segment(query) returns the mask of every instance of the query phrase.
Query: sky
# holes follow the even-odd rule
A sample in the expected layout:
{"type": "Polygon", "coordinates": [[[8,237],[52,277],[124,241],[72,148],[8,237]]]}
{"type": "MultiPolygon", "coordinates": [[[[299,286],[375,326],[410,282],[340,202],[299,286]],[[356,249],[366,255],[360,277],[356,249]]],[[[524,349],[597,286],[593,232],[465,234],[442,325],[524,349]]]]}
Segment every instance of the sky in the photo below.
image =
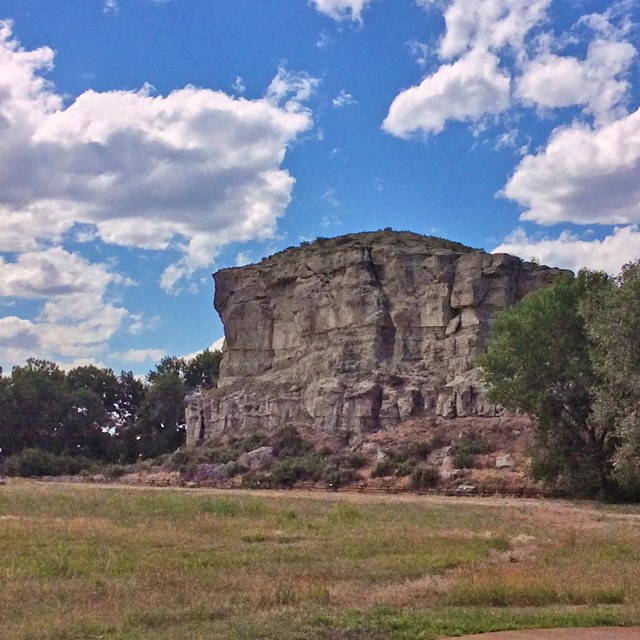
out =
{"type": "Polygon", "coordinates": [[[388,227],[447,238],[490,251],[501,251],[575,270],[585,267],[617,274],[625,263],[640,258],[640,0],[137,0],[0,0],[0,364],[6,373],[30,357],[52,359],[67,368],[89,363],[144,375],[164,355],[188,356],[220,340],[224,330],[212,306],[214,270],[251,263],[302,241],[388,227]]]}

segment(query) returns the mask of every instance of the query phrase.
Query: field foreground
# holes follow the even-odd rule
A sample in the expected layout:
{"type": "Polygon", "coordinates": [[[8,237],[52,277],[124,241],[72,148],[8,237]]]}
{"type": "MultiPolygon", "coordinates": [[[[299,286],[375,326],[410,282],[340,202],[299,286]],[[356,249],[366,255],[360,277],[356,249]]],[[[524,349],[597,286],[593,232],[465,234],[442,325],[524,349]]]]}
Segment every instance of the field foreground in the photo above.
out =
{"type": "Polygon", "coordinates": [[[163,639],[392,640],[427,639],[489,631],[543,627],[588,627],[640,623],[640,513],[636,507],[604,507],[545,501],[339,494],[154,490],[24,482],[0,486],[0,638],[16,640],[163,639]]]}

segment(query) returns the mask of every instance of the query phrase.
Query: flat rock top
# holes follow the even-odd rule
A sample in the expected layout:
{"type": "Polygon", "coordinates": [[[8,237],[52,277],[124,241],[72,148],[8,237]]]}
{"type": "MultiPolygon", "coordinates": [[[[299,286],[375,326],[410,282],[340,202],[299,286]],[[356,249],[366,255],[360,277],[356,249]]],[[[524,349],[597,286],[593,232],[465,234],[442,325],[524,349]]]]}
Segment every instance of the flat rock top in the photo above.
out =
{"type": "MultiPolygon", "coordinates": [[[[626,627],[622,628],[602,627],[600,628],[569,628],[513,631],[495,632],[465,636],[456,640],[506,640],[640,640],[640,627],[626,627]]],[[[444,640],[454,640],[452,637],[444,640]]]]}

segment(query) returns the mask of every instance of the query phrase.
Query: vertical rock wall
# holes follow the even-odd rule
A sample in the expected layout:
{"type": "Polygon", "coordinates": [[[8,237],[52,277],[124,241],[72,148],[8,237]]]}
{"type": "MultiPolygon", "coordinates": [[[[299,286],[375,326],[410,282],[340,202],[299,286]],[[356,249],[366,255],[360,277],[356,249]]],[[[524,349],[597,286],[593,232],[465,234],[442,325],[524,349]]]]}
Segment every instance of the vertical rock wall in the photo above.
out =
{"type": "Polygon", "coordinates": [[[187,409],[187,440],[190,445],[222,431],[249,431],[276,428],[287,424],[343,437],[388,427],[407,417],[436,415],[443,416],[494,415],[495,408],[487,404],[474,361],[485,346],[493,315],[535,289],[547,285],[561,271],[529,263],[505,254],[488,254],[451,242],[410,233],[385,231],[344,236],[285,251],[255,265],[221,270],[214,275],[216,287],[215,306],[224,324],[226,340],[218,389],[190,398],[187,409]]]}

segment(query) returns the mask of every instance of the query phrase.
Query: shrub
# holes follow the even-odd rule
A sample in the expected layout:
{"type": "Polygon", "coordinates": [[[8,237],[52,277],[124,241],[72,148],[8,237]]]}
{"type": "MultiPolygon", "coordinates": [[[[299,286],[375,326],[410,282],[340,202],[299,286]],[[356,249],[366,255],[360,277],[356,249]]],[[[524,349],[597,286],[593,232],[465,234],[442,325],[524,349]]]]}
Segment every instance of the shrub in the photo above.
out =
{"type": "Polygon", "coordinates": [[[434,488],[439,483],[439,472],[436,467],[429,465],[421,465],[416,467],[411,474],[411,487],[416,490],[420,490],[434,488]]]}
{"type": "Polygon", "coordinates": [[[354,473],[352,469],[341,467],[335,464],[327,465],[322,473],[322,478],[327,488],[335,490],[343,486],[350,484],[354,479],[354,473]]]}
{"type": "Polygon", "coordinates": [[[267,489],[272,487],[272,481],[270,475],[263,472],[255,471],[250,471],[242,477],[241,484],[243,488],[254,489],[267,489]]]}
{"type": "Polygon", "coordinates": [[[272,443],[276,455],[283,458],[288,457],[298,457],[303,456],[313,450],[313,446],[302,438],[297,430],[293,427],[285,427],[277,432],[274,436],[272,443]]]}
{"type": "Polygon", "coordinates": [[[121,478],[123,476],[128,472],[128,468],[126,466],[117,464],[113,464],[105,467],[103,473],[106,478],[111,479],[121,478]]]}
{"type": "Polygon", "coordinates": [[[490,443],[482,437],[473,433],[467,433],[460,440],[456,447],[456,451],[454,455],[453,463],[456,468],[470,468],[474,466],[475,460],[475,456],[491,452],[493,449],[490,443]]]}
{"type": "Polygon", "coordinates": [[[287,487],[293,486],[296,482],[307,480],[315,481],[320,479],[322,472],[319,459],[314,456],[309,456],[298,458],[289,458],[277,461],[272,470],[271,477],[274,486],[287,487]]]}
{"type": "Polygon", "coordinates": [[[387,477],[392,475],[395,471],[395,466],[394,462],[390,459],[385,459],[380,461],[372,471],[372,477],[387,477]]]}
{"type": "Polygon", "coordinates": [[[38,449],[25,449],[20,453],[7,458],[4,464],[5,473],[10,476],[27,477],[35,477],[69,475],[78,475],[81,471],[86,470],[93,466],[95,462],[82,456],[59,455],[38,449]]]}
{"type": "Polygon", "coordinates": [[[395,471],[396,476],[401,477],[405,477],[411,475],[415,467],[414,463],[410,461],[404,461],[396,466],[395,471]]]}
{"type": "Polygon", "coordinates": [[[357,470],[362,468],[367,465],[368,461],[367,457],[365,454],[358,452],[353,452],[346,455],[344,459],[343,463],[346,468],[357,470]]]}

